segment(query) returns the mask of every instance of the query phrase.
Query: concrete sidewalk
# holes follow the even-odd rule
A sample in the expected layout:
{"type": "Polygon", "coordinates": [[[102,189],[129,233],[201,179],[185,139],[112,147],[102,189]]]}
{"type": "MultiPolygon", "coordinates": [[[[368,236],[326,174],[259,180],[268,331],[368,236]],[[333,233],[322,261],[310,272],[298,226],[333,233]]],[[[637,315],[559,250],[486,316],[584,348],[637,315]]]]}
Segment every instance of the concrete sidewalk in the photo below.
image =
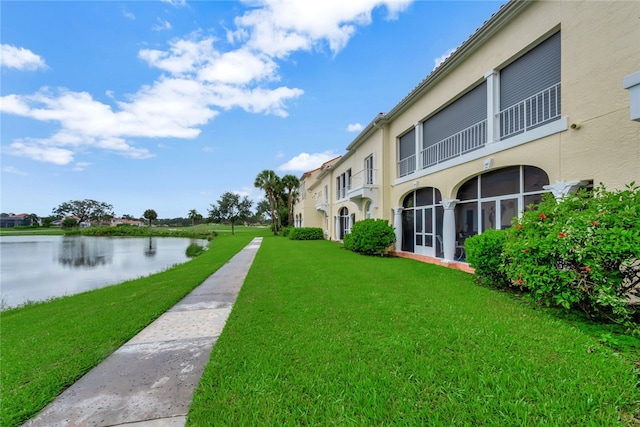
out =
{"type": "Polygon", "coordinates": [[[211,350],[221,332],[263,238],[256,238],[228,262],[176,305],[165,313],[59,396],[24,426],[114,426],[121,425],[147,427],[184,426],[194,391],[209,359],[211,350]]]}

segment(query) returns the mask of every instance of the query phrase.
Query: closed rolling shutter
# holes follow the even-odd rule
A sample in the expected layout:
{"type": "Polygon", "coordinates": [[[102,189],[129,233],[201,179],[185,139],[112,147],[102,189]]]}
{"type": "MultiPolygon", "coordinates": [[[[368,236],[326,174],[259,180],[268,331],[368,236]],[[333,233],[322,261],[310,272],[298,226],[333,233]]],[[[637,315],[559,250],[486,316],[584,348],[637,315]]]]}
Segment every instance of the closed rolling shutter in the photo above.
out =
{"type": "Polygon", "coordinates": [[[427,120],[423,124],[423,148],[426,148],[467,128],[487,118],[487,96],[486,81],[477,86],[450,105],[427,120]]]}
{"type": "Polygon", "coordinates": [[[500,109],[503,110],[516,104],[560,82],[561,74],[561,45],[560,32],[557,32],[501,70],[500,75],[500,109]]]}

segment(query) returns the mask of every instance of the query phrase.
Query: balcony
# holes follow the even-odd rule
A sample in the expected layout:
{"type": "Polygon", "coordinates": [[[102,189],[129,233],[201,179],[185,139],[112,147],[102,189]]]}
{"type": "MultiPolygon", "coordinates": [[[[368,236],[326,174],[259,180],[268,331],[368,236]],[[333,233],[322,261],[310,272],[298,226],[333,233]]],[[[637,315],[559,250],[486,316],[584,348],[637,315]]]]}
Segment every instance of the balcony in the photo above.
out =
{"type": "Polygon", "coordinates": [[[373,169],[364,169],[351,176],[351,180],[350,185],[347,190],[347,197],[353,202],[361,206],[365,199],[371,200],[374,205],[378,205],[378,189],[379,187],[377,179],[377,170],[373,169]]]}
{"type": "Polygon", "coordinates": [[[426,168],[459,156],[482,147],[486,144],[487,138],[487,121],[486,119],[469,127],[426,148],[421,151],[422,168],[426,168]]]}
{"type": "Polygon", "coordinates": [[[317,211],[323,212],[327,215],[330,215],[328,196],[325,192],[321,191],[315,195],[316,200],[316,204],[315,207],[317,211]]]}
{"type": "Polygon", "coordinates": [[[560,82],[498,113],[501,140],[520,134],[560,118],[561,114],[561,101],[560,82]]]}
{"type": "Polygon", "coordinates": [[[403,159],[398,162],[398,177],[403,177],[412,173],[416,171],[416,155],[414,154],[410,156],[403,159]]]}

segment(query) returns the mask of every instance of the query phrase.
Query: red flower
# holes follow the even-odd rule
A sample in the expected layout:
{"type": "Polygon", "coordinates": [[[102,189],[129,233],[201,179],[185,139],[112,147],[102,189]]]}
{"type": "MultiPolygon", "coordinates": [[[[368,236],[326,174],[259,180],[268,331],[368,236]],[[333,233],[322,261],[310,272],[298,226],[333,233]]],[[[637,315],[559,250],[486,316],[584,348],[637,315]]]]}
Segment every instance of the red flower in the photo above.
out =
{"type": "Polygon", "coordinates": [[[519,230],[522,230],[523,228],[521,224],[516,224],[516,228],[519,230]]]}
{"type": "Polygon", "coordinates": [[[566,237],[566,234],[562,232],[559,232],[559,237],[564,238],[566,237]]]}
{"type": "Polygon", "coordinates": [[[546,215],[544,213],[540,213],[539,216],[539,218],[543,220],[546,219],[546,215]]]}
{"type": "Polygon", "coordinates": [[[587,266],[586,265],[585,270],[587,273],[590,273],[590,268],[591,267],[587,266]]]}
{"type": "Polygon", "coordinates": [[[522,279],[518,279],[517,282],[517,283],[522,285],[523,284],[523,280],[522,279]]]}
{"type": "Polygon", "coordinates": [[[528,254],[529,253],[529,249],[527,249],[525,248],[523,252],[525,253],[523,254],[528,254]]]}
{"type": "Polygon", "coordinates": [[[596,227],[598,226],[598,222],[596,221],[592,221],[593,226],[596,227]]]}

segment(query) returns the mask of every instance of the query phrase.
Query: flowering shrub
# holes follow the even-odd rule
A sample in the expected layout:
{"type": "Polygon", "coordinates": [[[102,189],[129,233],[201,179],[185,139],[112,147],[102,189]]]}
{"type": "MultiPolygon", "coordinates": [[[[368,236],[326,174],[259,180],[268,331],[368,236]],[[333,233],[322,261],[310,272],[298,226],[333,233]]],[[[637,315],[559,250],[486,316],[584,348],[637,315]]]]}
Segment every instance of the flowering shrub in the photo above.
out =
{"type": "Polygon", "coordinates": [[[349,234],[345,235],[344,240],[344,245],[346,249],[368,255],[383,254],[388,247],[395,242],[396,238],[394,229],[387,221],[380,219],[365,219],[357,222],[353,225],[349,234]]]}
{"type": "Polygon", "coordinates": [[[631,281],[625,279],[624,266],[640,258],[640,188],[633,183],[624,190],[609,192],[602,186],[593,190],[592,195],[583,190],[567,197],[560,204],[549,194],[545,195],[542,202],[528,211],[508,230],[503,252],[503,270],[511,284],[528,288],[534,299],[547,305],[560,306],[567,309],[579,308],[591,314],[602,316],[620,322],[629,323],[638,310],[629,304],[631,281]]]}
{"type": "Polygon", "coordinates": [[[506,241],[506,233],[501,230],[487,230],[481,234],[470,237],[465,240],[466,261],[475,269],[475,277],[478,284],[497,287],[504,287],[508,285],[507,277],[502,268],[502,257],[503,247],[506,241]]]}

